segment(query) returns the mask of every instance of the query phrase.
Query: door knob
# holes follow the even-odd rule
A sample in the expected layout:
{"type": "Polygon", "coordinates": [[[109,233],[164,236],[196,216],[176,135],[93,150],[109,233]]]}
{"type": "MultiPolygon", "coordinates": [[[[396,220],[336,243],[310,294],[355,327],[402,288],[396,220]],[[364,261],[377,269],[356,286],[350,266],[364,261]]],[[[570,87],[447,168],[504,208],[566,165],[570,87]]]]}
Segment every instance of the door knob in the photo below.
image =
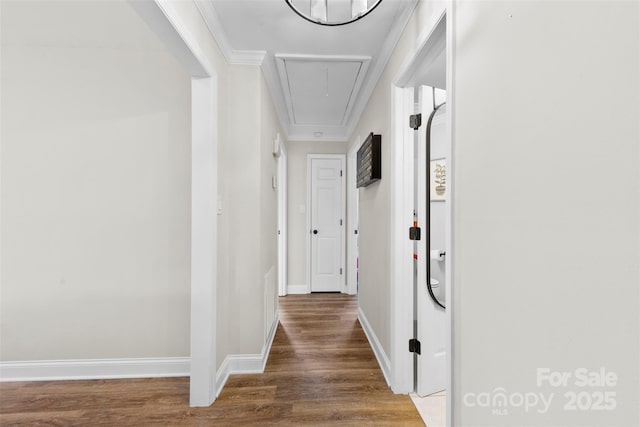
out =
{"type": "Polygon", "coordinates": [[[318,234],[318,230],[316,229],[314,229],[313,232],[314,236],[316,234],[318,234]]]}

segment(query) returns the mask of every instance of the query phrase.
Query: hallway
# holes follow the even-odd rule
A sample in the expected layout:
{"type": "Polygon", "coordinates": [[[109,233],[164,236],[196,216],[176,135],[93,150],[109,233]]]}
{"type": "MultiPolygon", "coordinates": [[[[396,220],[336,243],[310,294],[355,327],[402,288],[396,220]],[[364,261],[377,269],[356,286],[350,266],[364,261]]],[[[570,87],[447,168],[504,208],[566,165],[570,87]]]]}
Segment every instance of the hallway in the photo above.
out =
{"type": "Polygon", "coordinates": [[[364,333],[357,319],[357,299],[351,296],[336,294],[312,294],[308,295],[292,295],[280,298],[280,322],[264,374],[250,375],[235,375],[230,378],[212,409],[222,411],[243,424],[259,417],[262,423],[289,423],[293,425],[309,424],[320,425],[332,424],[355,425],[424,425],[409,396],[395,394],[388,388],[364,333]],[[245,408],[240,412],[231,408],[245,408]]]}
{"type": "Polygon", "coordinates": [[[210,408],[188,408],[188,378],[7,383],[0,383],[0,424],[4,426],[41,424],[80,425],[208,425],[377,425],[424,425],[409,396],[395,394],[388,388],[364,333],[357,319],[357,301],[355,297],[337,294],[289,295],[280,299],[280,322],[264,374],[231,375],[216,402],[210,408]]]}

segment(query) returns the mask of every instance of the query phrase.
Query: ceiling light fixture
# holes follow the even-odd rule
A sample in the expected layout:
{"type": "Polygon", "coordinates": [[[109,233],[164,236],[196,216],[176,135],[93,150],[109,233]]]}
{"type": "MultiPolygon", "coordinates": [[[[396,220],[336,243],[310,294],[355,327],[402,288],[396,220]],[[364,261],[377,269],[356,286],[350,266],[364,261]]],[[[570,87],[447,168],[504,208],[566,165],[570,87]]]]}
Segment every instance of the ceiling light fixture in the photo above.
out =
{"type": "Polygon", "coordinates": [[[315,24],[326,26],[336,26],[345,25],[357,21],[370,13],[380,4],[382,0],[284,0],[294,12],[304,19],[315,24]],[[303,12],[303,8],[308,11],[308,13],[303,12]]]}

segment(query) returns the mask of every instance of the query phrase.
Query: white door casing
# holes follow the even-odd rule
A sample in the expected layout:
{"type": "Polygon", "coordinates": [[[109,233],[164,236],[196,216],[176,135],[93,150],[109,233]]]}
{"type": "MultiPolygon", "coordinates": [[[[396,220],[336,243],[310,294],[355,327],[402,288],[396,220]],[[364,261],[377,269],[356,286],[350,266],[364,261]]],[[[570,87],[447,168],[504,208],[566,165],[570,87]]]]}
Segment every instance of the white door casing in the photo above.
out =
{"type": "Polygon", "coordinates": [[[391,378],[390,385],[395,394],[406,394],[414,391],[414,356],[408,350],[407,345],[410,339],[414,338],[413,331],[414,320],[413,313],[414,248],[413,243],[408,237],[408,228],[413,224],[414,196],[414,132],[408,124],[407,118],[414,113],[414,89],[394,86],[393,90],[392,103],[393,116],[392,129],[393,138],[398,143],[392,144],[390,160],[392,165],[390,178],[392,191],[391,196],[391,246],[390,273],[395,286],[391,286],[391,318],[392,342],[390,358],[391,366],[391,378]]]}
{"type": "Polygon", "coordinates": [[[288,189],[287,184],[287,154],[285,145],[281,141],[278,143],[279,153],[277,169],[277,178],[278,210],[278,290],[279,296],[285,296],[287,293],[287,258],[288,254],[287,241],[288,237],[287,206],[287,193],[288,189]]]}
{"type": "MultiPolygon", "coordinates": [[[[426,238],[430,239],[431,249],[440,249],[446,251],[446,243],[445,238],[447,226],[446,205],[447,201],[429,201],[431,213],[431,231],[427,234],[426,219],[426,179],[429,166],[426,161],[426,128],[427,120],[433,109],[432,89],[422,85],[419,90],[420,96],[420,109],[422,113],[423,123],[418,132],[418,141],[416,153],[418,169],[417,174],[417,207],[418,223],[425,231],[422,238],[418,243],[417,256],[417,279],[418,339],[421,344],[421,353],[418,357],[417,378],[417,394],[422,397],[447,389],[447,363],[446,352],[447,342],[446,311],[433,301],[427,290],[426,263],[429,262],[431,266],[431,277],[439,281],[439,286],[433,290],[436,295],[444,292],[446,276],[444,274],[444,261],[430,260],[430,254],[426,253],[426,238]]],[[[431,132],[431,159],[441,158],[447,155],[449,144],[446,137],[446,112],[441,108],[434,117],[431,132]]],[[[445,91],[436,91],[436,105],[445,100],[445,91]]]]}
{"type": "MultiPolygon", "coordinates": [[[[392,374],[391,387],[395,393],[407,393],[414,390],[414,371],[413,358],[407,350],[407,340],[413,336],[412,310],[407,310],[414,302],[412,287],[397,285],[412,282],[414,266],[408,259],[412,259],[413,247],[408,245],[407,230],[412,220],[406,217],[413,210],[414,194],[413,190],[414,146],[413,130],[407,124],[408,116],[414,112],[414,87],[429,83],[422,72],[435,64],[440,47],[445,49],[447,104],[451,106],[455,87],[451,84],[455,62],[453,56],[454,49],[455,1],[437,5],[425,16],[424,25],[415,47],[404,59],[403,64],[394,76],[391,85],[392,93],[391,104],[392,116],[391,131],[396,143],[392,145],[391,156],[392,167],[390,172],[392,197],[391,220],[391,277],[396,286],[391,287],[391,368],[392,374]]],[[[454,425],[452,397],[455,392],[455,385],[452,379],[452,364],[456,350],[452,341],[452,312],[458,310],[452,295],[454,252],[452,220],[455,207],[455,186],[453,170],[455,163],[452,146],[456,143],[452,125],[455,119],[453,109],[449,108],[445,114],[447,118],[446,133],[450,142],[447,155],[448,183],[446,248],[447,252],[445,267],[447,280],[444,285],[446,298],[445,325],[446,354],[444,371],[445,377],[447,426],[454,425]]],[[[423,117],[423,126],[428,117],[423,117]]]]}
{"type": "Polygon", "coordinates": [[[346,264],[347,293],[353,295],[357,295],[358,253],[359,204],[359,196],[356,179],[357,171],[357,151],[362,145],[363,139],[358,136],[355,141],[347,156],[347,222],[347,227],[346,231],[347,237],[347,266],[346,264]]]}
{"type": "Polygon", "coordinates": [[[344,251],[345,205],[344,177],[345,155],[309,155],[308,159],[309,175],[309,210],[310,262],[309,266],[310,274],[310,292],[344,292],[344,251]]]}

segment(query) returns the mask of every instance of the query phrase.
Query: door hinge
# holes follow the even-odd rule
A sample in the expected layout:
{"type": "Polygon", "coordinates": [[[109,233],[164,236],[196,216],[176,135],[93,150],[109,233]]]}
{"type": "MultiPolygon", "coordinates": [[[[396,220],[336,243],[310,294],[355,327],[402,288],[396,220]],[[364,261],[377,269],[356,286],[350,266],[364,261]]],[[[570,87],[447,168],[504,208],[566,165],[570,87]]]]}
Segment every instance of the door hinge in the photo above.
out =
{"type": "Polygon", "coordinates": [[[421,124],[421,114],[415,114],[410,116],[410,127],[415,130],[417,130],[420,128],[421,124]]]}
{"type": "Polygon", "coordinates": [[[340,226],[344,225],[343,224],[343,220],[341,218],[340,220],[340,226]]]}
{"type": "Polygon", "coordinates": [[[340,171],[340,175],[342,178],[343,174],[343,172],[341,169],[340,171]]]}
{"type": "Polygon", "coordinates": [[[421,354],[421,345],[419,340],[414,338],[409,340],[409,352],[415,353],[419,355],[421,354]]]}
{"type": "Polygon", "coordinates": [[[343,269],[341,267],[340,269],[340,275],[344,274],[343,273],[343,269]]]}
{"type": "Polygon", "coordinates": [[[421,238],[421,231],[420,227],[410,227],[409,232],[409,239],[412,240],[420,240],[421,238]]]}

